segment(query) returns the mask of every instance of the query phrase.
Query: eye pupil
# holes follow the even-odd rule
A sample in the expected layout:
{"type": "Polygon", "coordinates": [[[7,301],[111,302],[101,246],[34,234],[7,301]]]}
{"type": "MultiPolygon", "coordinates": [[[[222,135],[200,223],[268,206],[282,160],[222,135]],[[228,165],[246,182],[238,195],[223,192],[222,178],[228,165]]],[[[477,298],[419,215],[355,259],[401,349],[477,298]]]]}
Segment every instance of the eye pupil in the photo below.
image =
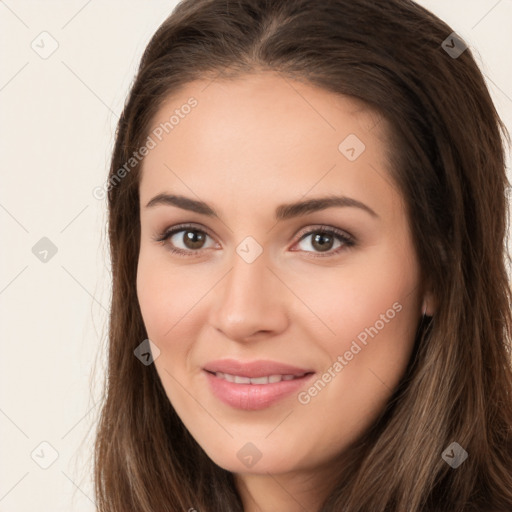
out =
{"type": "Polygon", "coordinates": [[[318,233],[314,235],[312,243],[313,246],[321,251],[326,251],[332,248],[333,237],[331,235],[323,233],[318,233]]]}
{"type": "Polygon", "coordinates": [[[184,242],[187,247],[191,249],[197,249],[201,247],[204,242],[204,234],[198,231],[192,230],[186,230],[184,233],[184,242]]]}

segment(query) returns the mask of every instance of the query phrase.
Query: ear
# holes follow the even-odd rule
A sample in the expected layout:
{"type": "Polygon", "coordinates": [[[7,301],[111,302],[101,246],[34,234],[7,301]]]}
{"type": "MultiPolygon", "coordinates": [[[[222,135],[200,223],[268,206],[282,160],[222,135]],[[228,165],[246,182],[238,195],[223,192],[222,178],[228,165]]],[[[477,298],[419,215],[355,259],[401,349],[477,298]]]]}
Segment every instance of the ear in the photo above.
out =
{"type": "Polygon", "coordinates": [[[437,309],[437,302],[434,297],[431,291],[428,291],[424,293],[422,305],[422,314],[433,317],[437,309]]]}

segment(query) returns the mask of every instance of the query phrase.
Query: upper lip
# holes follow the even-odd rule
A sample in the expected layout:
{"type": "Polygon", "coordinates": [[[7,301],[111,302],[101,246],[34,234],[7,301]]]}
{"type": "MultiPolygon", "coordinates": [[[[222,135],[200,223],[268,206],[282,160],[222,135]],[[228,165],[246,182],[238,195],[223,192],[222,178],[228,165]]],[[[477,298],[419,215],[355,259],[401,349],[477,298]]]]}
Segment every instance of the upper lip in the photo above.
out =
{"type": "Polygon", "coordinates": [[[245,362],[232,359],[223,359],[210,362],[204,366],[204,370],[214,373],[220,372],[238,376],[253,378],[275,375],[292,375],[299,376],[308,373],[313,373],[313,370],[293,366],[283,363],[267,360],[258,360],[245,362]]]}

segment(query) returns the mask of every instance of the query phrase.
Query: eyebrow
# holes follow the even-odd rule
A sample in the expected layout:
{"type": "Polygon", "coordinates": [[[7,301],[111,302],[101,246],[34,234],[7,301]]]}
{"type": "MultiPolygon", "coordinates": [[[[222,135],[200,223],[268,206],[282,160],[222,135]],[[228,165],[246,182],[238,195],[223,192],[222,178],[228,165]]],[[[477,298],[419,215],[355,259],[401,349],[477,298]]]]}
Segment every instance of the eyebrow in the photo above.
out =
{"type": "MultiPolygon", "coordinates": [[[[302,201],[279,205],[275,211],[275,219],[281,221],[300,216],[332,207],[353,207],[361,209],[369,213],[372,217],[379,218],[379,215],[371,208],[365,204],[353,198],[342,196],[329,195],[324,197],[314,198],[302,201]]],[[[155,196],[147,203],[146,208],[150,208],[159,205],[168,205],[177,207],[211,217],[219,217],[216,211],[205,202],[185,197],[185,196],[162,193],[155,196]]]]}

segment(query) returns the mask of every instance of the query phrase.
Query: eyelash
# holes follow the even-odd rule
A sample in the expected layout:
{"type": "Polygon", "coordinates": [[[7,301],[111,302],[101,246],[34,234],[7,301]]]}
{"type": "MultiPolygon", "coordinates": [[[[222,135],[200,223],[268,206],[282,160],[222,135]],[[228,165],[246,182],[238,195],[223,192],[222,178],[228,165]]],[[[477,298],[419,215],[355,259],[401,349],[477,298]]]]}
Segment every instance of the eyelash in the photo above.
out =
{"type": "MultiPolygon", "coordinates": [[[[321,226],[302,233],[299,239],[296,243],[300,242],[308,236],[314,234],[324,234],[331,235],[344,244],[336,250],[323,253],[313,253],[313,257],[330,257],[338,254],[342,251],[353,247],[357,244],[352,236],[347,234],[342,231],[332,227],[321,226]]],[[[165,245],[169,238],[182,231],[193,231],[205,234],[213,238],[208,232],[193,225],[189,224],[182,224],[166,230],[154,237],[154,241],[165,245]]],[[[169,245],[168,249],[171,253],[186,257],[191,257],[198,256],[202,251],[202,249],[196,250],[183,250],[169,245]]],[[[309,254],[312,251],[303,251],[309,254]]]]}

